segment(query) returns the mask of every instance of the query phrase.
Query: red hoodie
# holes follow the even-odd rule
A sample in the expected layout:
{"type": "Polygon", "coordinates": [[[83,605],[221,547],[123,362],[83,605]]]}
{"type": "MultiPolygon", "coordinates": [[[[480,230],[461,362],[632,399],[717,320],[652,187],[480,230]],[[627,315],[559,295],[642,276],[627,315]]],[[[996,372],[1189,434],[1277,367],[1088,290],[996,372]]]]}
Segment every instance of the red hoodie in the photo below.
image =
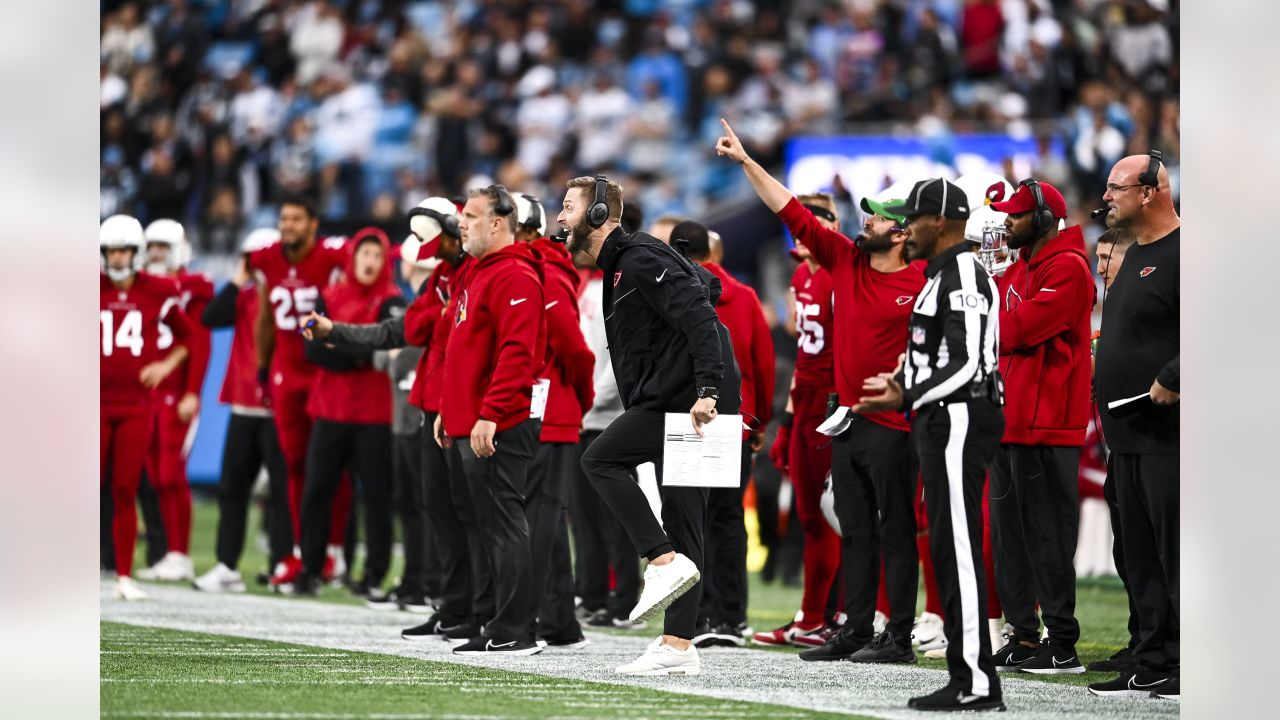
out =
{"type": "MultiPolygon", "coordinates": [[[[435,293],[446,300],[435,322],[430,323],[430,335],[426,351],[420,358],[415,380],[408,401],[428,413],[439,413],[441,399],[443,362],[457,303],[475,266],[475,260],[469,255],[464,255],[462,261],[456,268],[443,261],[432,276],[435,293]]],[[[410,328],[410,317],[406,315],[406,339],[415,342],[427,328],[428,319],[425,315],[413,319],[414,329],[410,328]]]]}
{"type": "MultiPolygon", "coordinates": [[[[326,314],[332,321],[353,324],[369,324],[380,320],[388,300],[401,297],[392,277],[393,261],[386,233],[376,230],[358,232],[353,239],[351,254],[341,280],[322,291],[326,314]],[[369,285],[360,284],[355,275],[355,259],[360,246],[371,238],[383,247],[384,261],[379,276],[369,285]]],[[[335,370],[322,366],[315,376],[307,404],[307,412],[313,417],[337,422],[359,424],[389,424],[391,420],[391,396],[386,374],[368,364],[348,370],[335,370]]]]}
{"type": "Polygon", "coordinates": [[[996,284],[1001,298],[999,329],[1000,369],[1004,379],[1006,400],[1004,443],[1059,446],[1082,446],[1089,418],[1091,314],[1096,292],[1079,226],[1064,229],[1032,258],[1027,260],[1029,247],[1021,251],[1019,261],[1010,266],[996,284]]]}
{"type": "Polygon", "coordinates": [[[758,420],[761,430],[771,419],[775,377],[775,361],[772,337],[758,297],[753,289],[732,277],[723,267],[715,263],[707,262],[702,265],[721,281],[722,291],[715,308],[717,314],[729,332],[735,359],[739,366],[741,376],[742,412],[746,424],[756,427],[751,418],[758,420]]]}
{"type": "Polygon", "coordinates": [[[458,296],[444,356],[440,412],[445,435],[455,438],[468,437],[478,419],[496,422],[499,433],[529,419],[532,389],[541,371],[545,356],[546,330],[541,262],[525,244],[515,243],[490,253],[477,261],[464,289],[458,296]]]}
{"type": "Polygon", "coordinates": [[[544,443],[575,443],[579,441],[583,415],[591,408],[594,400],[593,376],[595,356],[587,345],[581,329],[577,299],[583,282],[567,248],[544,237],[529,244],[530,249],[543,260],[544,302],[547,339],[545,365],[540,377],[550,381],[547,405],[542,421],[540,441],[544,443]]]}

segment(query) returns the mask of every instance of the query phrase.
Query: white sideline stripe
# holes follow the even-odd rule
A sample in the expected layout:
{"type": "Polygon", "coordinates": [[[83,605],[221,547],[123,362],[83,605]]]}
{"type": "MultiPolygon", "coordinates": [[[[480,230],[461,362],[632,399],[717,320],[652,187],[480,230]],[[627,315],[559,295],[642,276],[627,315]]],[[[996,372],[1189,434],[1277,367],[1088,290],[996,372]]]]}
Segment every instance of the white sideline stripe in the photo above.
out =
{"type": "MultiPolygon", "coordinates": [[[[403,641],[399,630],[421,622],[421,616],[311,600],[249,595],[209,595],[175,585],[147,584],[148,602],[131,603],[111,600],[111,581],[100,586],[100,616],[103,621],[294,644],[324,649],[392,655],[452,664],[485,667],[578,681],[647,688],[670,693],[899,720],[918,720],[918,714],[905,708],[908,697],[934,691],[948,680],[944,671],[913,666],[859,666],[848,663],[808,663],[776,651],[718,648],[701,651],[703,674],[692,677],[653,678],[617,676],[613,668],[638,656],[654,636],[627,636],[587,631],[593,645],[575,652],[545,652],[531,657],[499,658],[454,656],[448,643],[403,641]]],[[[1097,698],[1083,688],[1008,677],[1001,678],[1008,719],[1141,720],[1178,717],[1177,703],[1158,703],[1146,698],[1097,698]]],[[[263,714],[262,720],[346,719],[344,715],[263,714]]],[[[421,679],[449,678],[439,665],[423,664],[421,679]]],[[[128,717],[221,718],[218,714],[152,715],[125,713],[128,717]]],[[[199,645],[199,639],[172,645],[184,649],[199,645]]],[[[582,712],[591,718],[600,716],[599,706],[582,712]]],[[[494,685],[487,681],[474,687],[478,693],[494,685]]],[[[514,687],[525,687],[518,678],[511,678],[514,687]]],[[[306,655],[292,655],[299,661],[306,661],[306,655]]]]}

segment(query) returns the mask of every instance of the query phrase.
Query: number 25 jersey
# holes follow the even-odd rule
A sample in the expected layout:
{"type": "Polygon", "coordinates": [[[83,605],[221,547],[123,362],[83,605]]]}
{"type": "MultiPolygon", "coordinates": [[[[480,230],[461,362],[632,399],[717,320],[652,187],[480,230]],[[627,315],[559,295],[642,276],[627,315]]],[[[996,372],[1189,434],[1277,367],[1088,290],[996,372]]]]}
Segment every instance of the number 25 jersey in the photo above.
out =
{"type": "Polygon", "coordinates": [[[286,257],[283,244],[277,243],[252,253],[249,258],[249,267],[262,273],[265,279],[267,294],[276,328],[275,347],[272,359],[272,374],[282,373],[284,382],[290,384],[310,378],[318,368],[305,359],[303,338],[299,332],[303,318],[315,309],[321,290],[329,285],[345,266],[350,253],[344,237],[321,239],[302,260],[293,265],[286,257]]]}

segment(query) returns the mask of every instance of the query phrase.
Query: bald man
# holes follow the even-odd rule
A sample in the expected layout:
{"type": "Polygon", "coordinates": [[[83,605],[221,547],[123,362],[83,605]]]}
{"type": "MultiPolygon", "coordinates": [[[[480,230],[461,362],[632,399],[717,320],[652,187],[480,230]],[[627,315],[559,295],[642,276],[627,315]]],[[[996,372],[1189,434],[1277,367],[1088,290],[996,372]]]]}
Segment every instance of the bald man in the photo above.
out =
{"type": "Polygon", "coordinates": [[[1179,698],[1179,433],[1180,219],[1173,204],[1167,172],[1155,151],[1150,156],[1130,156],[1118,161],[1111,171],[1103,198],[1108,207],[1107,225],[1130,230],[1136,237],[1108,291],[1097,352],[1095,381],[1105,438],[1111,450],[1109,483],[1114,483],[1120,521],[1119,533],[1132,603],[1138,614],[1138,641],[1133,651],[1135,662],[1113,680],[1088,686],[1093,695],[1179,698]],[[1144,399],[1110,410],[1109,403],[1137,397],[1144,399]]]}

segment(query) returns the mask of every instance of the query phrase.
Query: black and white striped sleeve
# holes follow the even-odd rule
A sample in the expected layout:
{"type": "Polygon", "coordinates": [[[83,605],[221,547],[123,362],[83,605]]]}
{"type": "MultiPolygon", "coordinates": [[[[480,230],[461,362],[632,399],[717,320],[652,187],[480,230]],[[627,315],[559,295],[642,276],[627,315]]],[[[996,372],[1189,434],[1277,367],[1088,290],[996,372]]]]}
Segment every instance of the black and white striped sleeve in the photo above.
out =
{"type": "Polygon", "coordinates": [[[970,253],[961,253],[950,266],[943,269],[936,292],[936,326],[940,326],[941,334],[936,348],[927,361],[928,371],[916,373],[909,387],[904,389],[905,405],[913,411],[927,404],[942,401],[971,382],[984,380],[995,369],[997,326],[994,283],[970,253]]]}

